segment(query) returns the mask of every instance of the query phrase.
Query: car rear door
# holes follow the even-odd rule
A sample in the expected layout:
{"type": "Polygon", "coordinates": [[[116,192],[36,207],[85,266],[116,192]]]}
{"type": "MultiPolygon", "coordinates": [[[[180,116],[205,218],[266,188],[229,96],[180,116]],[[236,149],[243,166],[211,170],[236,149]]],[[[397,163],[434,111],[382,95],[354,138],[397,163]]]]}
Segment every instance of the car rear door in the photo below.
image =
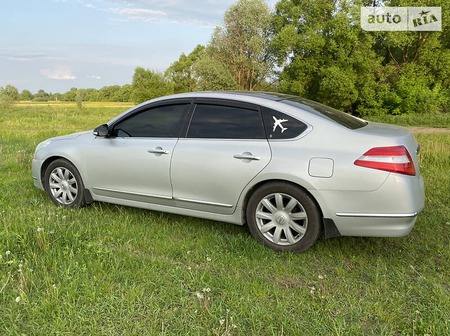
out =
{"type": "Polygon", "coordinates": [[[245,186],[270,162],[271,156],[270,148],[265,135],[261,114],[257,106],[226,101],[211,101],[197,101],[185,138],[180,137],[173,154],[171,172],[174,199],[177,206],[190,209],[225,214],[230,214],[234,212],[238,200],[245,186]]]}

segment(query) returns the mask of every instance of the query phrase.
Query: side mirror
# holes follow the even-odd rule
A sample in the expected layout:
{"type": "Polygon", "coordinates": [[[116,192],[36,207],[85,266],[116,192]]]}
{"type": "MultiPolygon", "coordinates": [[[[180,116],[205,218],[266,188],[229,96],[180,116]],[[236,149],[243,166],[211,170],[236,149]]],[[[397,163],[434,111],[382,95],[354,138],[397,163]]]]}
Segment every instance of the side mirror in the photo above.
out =
{"type": "Polygon", "coordinates": [[[107,124],[104,124],[97,127],[93,130],[93,134],[96,136],[101,137],[108,137],[109,135],[109,128],[107,124]]]}

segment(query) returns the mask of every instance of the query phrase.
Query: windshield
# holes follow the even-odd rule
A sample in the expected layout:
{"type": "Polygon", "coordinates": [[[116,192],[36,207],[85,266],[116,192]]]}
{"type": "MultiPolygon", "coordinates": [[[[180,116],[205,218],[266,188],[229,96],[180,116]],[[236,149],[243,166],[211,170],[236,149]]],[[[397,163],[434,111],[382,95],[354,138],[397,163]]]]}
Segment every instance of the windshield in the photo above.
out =
{"type": "Polygon", "coordinates": [[[350,129],[357,129],[366,126],[367,122],[344,112],[338,110],[322,104],[301,97],[291,96],[279,102],[285,103],[285,104],[299,108],[315,114],[321,117],[324,117],[332,120],[350,129]]]}

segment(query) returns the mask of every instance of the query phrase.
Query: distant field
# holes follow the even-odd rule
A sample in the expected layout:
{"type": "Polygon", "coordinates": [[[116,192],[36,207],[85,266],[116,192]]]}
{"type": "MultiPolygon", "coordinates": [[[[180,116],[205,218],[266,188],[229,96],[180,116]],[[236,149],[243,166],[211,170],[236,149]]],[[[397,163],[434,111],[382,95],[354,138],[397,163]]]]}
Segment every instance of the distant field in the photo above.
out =
{"type": "MultiPolygon", "coordinates": [[[[40,102],[21,101],[14,104],[16,107],[31,106],[44,106],[53,107],[57,106],[70,107],[77,107],[77,104],[74,102],[62,102],[58,101],[40,102]]],[[[133,106],[133,103],[121,102],[82,102],[82,106],[87,108],[98,107],[115,107],[113,108],[122,107],[126,107],[128,108],[133,106]]]]}
{"type": "MultiPolygon", "coordinates": [[[[130,106],[86,103],[80,112],[74,103],[34,104],[20,103],[7,110],[0,110],[0,335],[345,335],[450,335],[450,133],[420,133],[416,136],[422,147],[420,160],[426,186],[426,206],[410,236],[403,238],[348,238],[322,239],[308,252],[296,255],[276,253],[255,242],[245,227],[198,219],[98,203],[85,208],[72,210],[55,207],[44,193],[33,186],[30,164],[36,144],[49,137],[90,129],[109,120],[130,106]]],[[[432,123],[425,117],[390,119],[403,125],[432,127],[450,121],[446,115],[434,117],[432,123]]]]}
{"type": "Polygon", "coordinates": [[[419,114],[400,115],[396,116],[392,115],[379,116],[373,117],[369,117],[366,119],[370,120],[386,123],[396,124],[409,127],[434,128],[443,128],[450,129],[450,113],[445,114],[429,114],[417,115],[419,114]]]}

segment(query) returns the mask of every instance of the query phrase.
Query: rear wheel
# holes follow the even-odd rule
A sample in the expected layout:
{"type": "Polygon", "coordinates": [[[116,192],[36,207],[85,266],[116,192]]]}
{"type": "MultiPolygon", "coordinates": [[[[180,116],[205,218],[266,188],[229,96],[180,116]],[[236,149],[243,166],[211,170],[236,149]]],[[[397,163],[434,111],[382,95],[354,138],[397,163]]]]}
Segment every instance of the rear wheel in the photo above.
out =
{"type": "Polygon", "coordinates": [[[44,179],[44,187],[53,202],[57,205],[68,207],[80,207],[85,205],[84,190],[84,186],[80,174],[74,165],[68,161],[61,158],[50,163],[45,172],[44,179]]]}
{"type": "Polygon", "coordinates": [[[278,251],[299,252],[305,251],[315,243],[320,233],[321,225],[321,218],[320,213],[315,203],[309,195],[299,188],[288,183],[277,182],[265,184],[255,191],[248,203],[246,211],[246,216],[249,229],[252,234],[258,241],[271,248],[278,251]]]}

